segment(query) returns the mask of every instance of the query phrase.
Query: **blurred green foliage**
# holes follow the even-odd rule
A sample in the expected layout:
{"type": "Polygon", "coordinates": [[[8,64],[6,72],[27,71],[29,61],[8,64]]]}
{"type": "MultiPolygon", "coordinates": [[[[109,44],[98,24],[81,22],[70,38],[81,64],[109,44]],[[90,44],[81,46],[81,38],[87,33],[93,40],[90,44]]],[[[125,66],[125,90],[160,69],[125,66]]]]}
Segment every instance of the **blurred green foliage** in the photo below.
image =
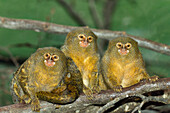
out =
{"type": "MultiPolygon", "coordinates": [[[[128,0],[120,0],[118,3],[117,7],[116,12],[113,18],[113,30],[116,30],[125,31],[130,34],[137,36],[140,36],[151,40],[169,45],[170,45],[170,37],[169,39],[170,33],[169,31],[170,27],[170,15],[169,10],[170,12],[170,6],[169,8],[170,1],[168,0],[140,0],[133,0],[133,2],[129,2],[128,0]]],[[[143,55],[144,59],[145,60],[147,69],[150,75],[159,75],[162,77],[170,77],[170,69],[169,71],[170,63],[170,56],[165,55],[151,51],[146,49],[140,48],[143,55]]]]}
{"type": "MultiPolygon", "coordinates": [[[[170,31],[169,33],[170,25],[170,6],[170,0],[118,0],[112,19],[111,30],[118,31],[125,31],[130,34],[143,37],[154,41],[170,45],[170,31]]],[[[59,3],[54,0],[0,0],[0,16],[4,17],[22,19],[28,19],[44,21],[58,24],[67,25],[78,26],[78,23],[70,17],[70,16],[59,3]]],[[[50,34],[42,32],[38,33],[33,31],[17,30],[12,30],[8,29],[0,28],[0,46],[4,47],[8,47],[14,56],[20,58],[25,59],[29,57],[38,47],[53,46],[60,48],[60,46],[64,43],[64,39],[65,35],[50,34]]],[[[152,75],[158,75],[162,77],[170,77],[170,69],[169,71],[170,63],[170,56],[165,55],[158,53],[142,48],[140,48],[144,58],[148,72],[152,75]]],[[[12,73],[17,69],[12,65],[7,64],[3,63],[0,63],[0,106],[12,103],[11,98],[9,91],[9,84],[12,77],[12,73]]],[[[85,0],[65,0],[72,5],[74,10],[85,20],[89,27],[95,28],[95,25],[89,10],[88,6],[88,2],[85,0]]],[[[96,4],[97,10],[103,20],[102,15],[103,6],[105,0],[96,0],[96,4]]],[[[5,51],[4,51],[0,49],[0,56],[10,57],[5,51]]]]}

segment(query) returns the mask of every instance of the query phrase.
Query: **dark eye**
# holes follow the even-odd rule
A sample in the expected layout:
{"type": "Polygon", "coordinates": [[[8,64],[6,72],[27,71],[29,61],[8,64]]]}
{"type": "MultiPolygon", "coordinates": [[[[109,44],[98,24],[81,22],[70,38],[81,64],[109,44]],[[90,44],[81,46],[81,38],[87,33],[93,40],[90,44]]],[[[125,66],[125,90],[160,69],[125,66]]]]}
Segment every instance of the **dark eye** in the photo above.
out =
{"type": "Polygon", "coordinates": [[[121,48],[122,47],[122,43],[120,42],[119,41],[116,45],[117,48],[121,48]]]}
{"type": "Polygon", "coordinates": [[[60,58],[56,55],[53,55],[52,58],[55,62],[56,61],[60,58]]]}
{"type": "Polygon", "coordinates": [[[79,40],[84,40],[85,39],[85,35],[81,34],[79,35],[78,36],[79,40]]]}
{"type": "Polygon", "coordinates": [[[88,39],[89,42],[92,42],[93,38],[92,36],[89,36],[88,39]]]}
{"type": "Polygon", "coordinates": [[[83,36],[80,36],[80,38],[83,38],[83,36]]]}
{"type": "Polygon", "coordinates": [[[44,56],[45,60],[46,59],[50,57],[50,54],[49,53],[45,53],[44,56]]]}
{"type": "Polygon", "coordinates": [[[126,43],[125,46],[127,49],[130,49],[132,45],[130,44],[132,43],[126,43]]]}

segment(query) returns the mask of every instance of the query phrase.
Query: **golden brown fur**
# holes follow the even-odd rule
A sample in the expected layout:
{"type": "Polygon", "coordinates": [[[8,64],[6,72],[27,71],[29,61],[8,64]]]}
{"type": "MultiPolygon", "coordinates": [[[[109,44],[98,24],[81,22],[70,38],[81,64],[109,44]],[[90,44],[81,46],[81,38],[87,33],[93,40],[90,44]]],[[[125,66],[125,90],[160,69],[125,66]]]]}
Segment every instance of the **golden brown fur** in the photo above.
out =
{"type": "Polygon", "coordinates": [[[52,103],[61,104],[65,104],[70,103],[76,100],[79,96],[83,89],[83,84],[80,72],[79,71],[74,63],[72,59],[68,58],[67,57],[68,72],[67,76],[64,77],[64,81],[62,82],[61,86],[58,87],[54,89],[50,92],[45,91],[41,91],[36,93],[39,99],[47,101],[52,103]]]}
{"type": "Polygon", "coordinates": [[[74,59],[73,60],[80,71],[80,73],[81,73],[84,86],[83,90],[86,95],[90,95],[96,90],[98,86],[97,81],[98,83],[98,75],[99,61],[99,57],[97,45],[97,38],[96,36],[90,29],[86,28],[79,28],[74,30],[69,33],[68,34],[66,38],[64,46],[60,49],[65,53],[66,56],[72,58],[70,59],[74,59]],[[89,46],[85,47],[81,47],[80,42],[79,35],[85,36],[84,37],[86,40],[88,37],[92,37],[92,38],[91,42],[88,42],[89,46]]]}
{"type": "Polygon", "coordinates": [[[108,89],[113,88],[116,86],[128,87],[139,82],[142,79],[149,78],[149,76],[146,71],[144,66],[144,62],[141,54],[138,48],[138,46],[137,42],[130,38],[126,37],[120,37],[110,41],[109,44],[108,48],[103,57],[101,63],[101,71],[102,75],[100,75],[100,87],[105,90],[108,89]],[[125,49],[126,48],[128,47],[124,47],[127,43],[132,45],[130,49],[128,49],[129,52],[125,55],[122,54],[117,51],[119,51],[116,45],[117,43],[121,43],[125,49]]]}
{"type": "Polygon", "coordinates": [[[43,91],[50,91],[59,86],[65,75],[67,73],[66,58],[63,52],[53,47],[48,47],[44,48],[41,48],[39,49],[26,60],[16,72],[15,74],[14,72],[14,77],[12,80],[12,84],[11,86],[13,98],[14,102],[25,103],[31,103],[32,110],[35,111],[39,111],[40,109],[39,99],[37,97],[36,92],[43,91]],[[45,62],[44,56],[42,55],[46,54],[47,53],[51,54],[51,56],[57,55],[59,58],[56,62],[55,60],[55,65],[50,67],[46,66],[44,60],[45,62]]]}

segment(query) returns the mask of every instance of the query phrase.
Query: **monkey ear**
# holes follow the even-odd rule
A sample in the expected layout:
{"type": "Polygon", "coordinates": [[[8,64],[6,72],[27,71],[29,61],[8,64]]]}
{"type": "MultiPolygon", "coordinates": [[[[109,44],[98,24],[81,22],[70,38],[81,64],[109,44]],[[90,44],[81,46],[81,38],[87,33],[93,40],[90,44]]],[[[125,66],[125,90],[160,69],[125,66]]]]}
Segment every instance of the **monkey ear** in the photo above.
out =
{"type": "Polygon", "coordinates": [[[70,37],[71,33],[72,32],[69,32],[66,37],[67,37],[67,39],[70,37]]]}
{"type": "Polygon", "coordinates": [[[137,45],[138,45],[138,41],[133,39],[129,37],[132,41],[133,44],[133,42],[137,45]]]}
{"type": "Polygon", "coordinates": [[[97,36],[94,32],[94,36],[97,40],[99,38],[97,36]]]}
{"type": "Polygon", "coordinates": [[[135,42],[138,46],[138,41],[135,40],[135,42]]]}

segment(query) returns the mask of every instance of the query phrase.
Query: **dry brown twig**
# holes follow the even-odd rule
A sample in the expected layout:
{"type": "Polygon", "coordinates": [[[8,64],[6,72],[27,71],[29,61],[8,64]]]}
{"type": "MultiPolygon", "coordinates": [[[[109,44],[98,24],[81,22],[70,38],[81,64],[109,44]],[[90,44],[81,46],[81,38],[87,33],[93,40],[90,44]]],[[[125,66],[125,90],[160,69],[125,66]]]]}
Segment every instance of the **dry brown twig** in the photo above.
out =
{"type": "Polygon", "coordinates": [[[95,0],[88,0],[88,4],[92,17],[96,27],[99,28],[103,28],[103,23],[99,16],[99,15],[96,9],[95,0]]]}
{"type": "MultiPolygon", "coordinates": [[[[103,29],[110,29],[111,25],[112,25],[112,21],[111,21],[115,11],[116,10],[117,0],[106,0],[104,1],[103,12],[103,29]]],[[[108,43],[109,41],[105,39],[101,39],[103,40],[100,40],[99,44],[101,45],[99,48],[101,53],[99,54],[104,55],[104,49],[103,48],[108,45],[108,43]]]]}
{"type": "Polygon", "coordinates": [[[117,2],[117,0],[106,0],[105,3],[105,5],[103,9],[103,15],[104,21],[103,19],[104,25],[103,27],[106,29],[109,29],[112,21],[111,22],[113,14],[114,13],[116,8],[115,9],[117,2]]]}
{"type": "Polygon", "coordinates": [[[19,67],[19,62],[18,64],[17,60],[10,51],[7,47],[4,47],[0,46],[0,50],[1,50],[7,53],[10,57],[10,58],[16,67],[19,67]]]}
{"type": "Polygon", "coordinates": [[[57,0],[55,1],[61,4],[61,6],[65,7],[64,8],[73,19],[81,26],[86,26],[87,24],[86,23],[80,15],[74,11],[73,7],[68,3],[64,0],[57,0]]]}
{"type": "MultiPolygon", "coordinates": [[[[33,20],[19,19],[14,19],[2,17],[0,17],[0,27],[3,28],[11,29],[24,30],[33,30],[37,32],[44,32],[60,34],[66,34],[72,30],[72,29],[79,28],[77,27],[69,26],[54,24],[55,23],[50,23],[38,21],[33,20]]],[[[146,39],[140,37],[127,34],[123,31],[112,31],[108,30],[92,29],[93,32],[100,38],[109,40],[118,37],[123,36],[127,36],[132,38],[136,40],[139,44],[139,46],[155,51],[163,54],[170,55],[170,46],[163,44],[159,43],[146,39]]]]}

